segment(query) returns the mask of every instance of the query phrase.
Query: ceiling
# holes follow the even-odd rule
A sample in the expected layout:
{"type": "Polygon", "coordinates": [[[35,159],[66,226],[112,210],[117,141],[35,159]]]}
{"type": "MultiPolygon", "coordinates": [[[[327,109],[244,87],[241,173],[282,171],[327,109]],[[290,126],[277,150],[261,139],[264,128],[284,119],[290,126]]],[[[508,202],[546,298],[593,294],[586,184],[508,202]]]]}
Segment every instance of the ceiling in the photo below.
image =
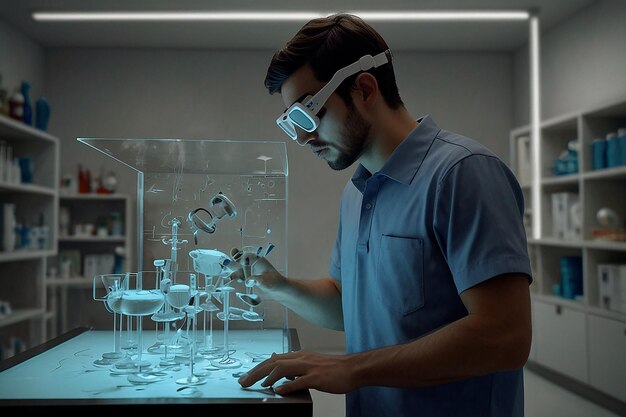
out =
{"type": "MultiPolygon", "coordinates": [[[[271,11],[350,11],[361,10],[382,11],[380,4],[384,4],[384,11],[421,10],[530,10],[539,5],[542,30],[548,30],[577,12],[593,4],[596,0],[364,0],[317,0],[313,3],[271,0],[241,0],[235,1],[177,0],[0,0],[0,18],[44,47],[147,47],[180,48],[255,49],[278,49],[301,27],[304,22],[92,22],[35,22],[30,15],[34,11],[271,11]]],[[[514,50],[524,45],[528,38],[527,22],[372,22],[393,50],[406,50],[469,51],[480,50],[503,51],[514,50]]]]}

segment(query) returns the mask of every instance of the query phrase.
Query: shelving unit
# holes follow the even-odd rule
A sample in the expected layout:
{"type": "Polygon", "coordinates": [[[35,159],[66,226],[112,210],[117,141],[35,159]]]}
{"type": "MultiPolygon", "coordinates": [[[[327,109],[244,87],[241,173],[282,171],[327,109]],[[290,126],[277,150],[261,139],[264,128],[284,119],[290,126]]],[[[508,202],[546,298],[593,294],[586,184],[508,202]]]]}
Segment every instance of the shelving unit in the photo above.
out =
{"type": "Polygon", "coordinates": [[[32,182],[8,182],[0,175],[0,205],[11,204],[15,205],[15,220],[20,224],[47,228],[42,240],[31,245],[11,248],[0,244],[0,300],[9,301],[11,313],[0,317],[0,345],[2,349],[2,356],[8,356],[14,353],[14,348],[28,348],[47,340],[46,317],[47,306],[45,281],[47,266],[47,258],[57,253],[56,225],[58,221],[59,145],[59,139],[49,134],[4,116],[0,115],[0,139],[6,148],[11,147],[13,158],[32,158],[32,182]]]}
{"type": "Polygon", "coordinates": [[[132,247],[130,240],[132,232],[131,202],[128,195],[118,194],[91,194],[81,194],[59,195],[60,210],[65,211],[69,217],[66,232],[59,225],[58,238],[58,257],[50,262],[55,267],[55,273],[47,279],[48,296],[51,305],[55,306],[55,314],[51,314],[49,332],[52,336],[80,325],[96,325],[102,321],[97,319],[103,312],[94,310],[94,305],[99,308],[99,304],[92,301],[93,274],[113,273],[114,264],[96,266],[96,271],[88,272],[85,267],[85,258],[90,255],[115,257],[115,247],[122,247],[125,253],[121,271],[127,271],[131,269],[130,260],[134,257],[129,252],[132,247]],[[68,253],[77,263],[68,271],[63,271],[62,258],[68,259],[68,253]],[[116,230],[112,223],[112,214],[115,212],[119,213],[122,226],[116,230]],[[83,229],[86,224],[93,225],[93,231],[76,234],[79,228],[83,229]],[[101,235],[97,234],[98,224],[107,231],[101,235]]]}
{"type": "Polygon", "coordinates": [[[530,361],[550,369],[626,403],[626,367],[621,357],[626,350],[626,312],[607,309],[601,298],[598,264],[626,264],[626,241],[594,239],[593,229],[600,227],[595,215],[601,208],[608,207],[615,211],[623,221],[626,217],[626,165],[603,169],[592,170],[592,141],[626,125],[626,98],[619,101],[544,121],[541,125],[540,156],[541,177],[528,179],[523,166],[526,156],[522,145],[530,134],[530,126],[521,127],[510,131],[511,165],[523,188],[530,217],[527,229],[529,252],[533,268],[534,282],[531,288],[533,303],[533,346],[531,350],[530,361]],[[562,221],[561,216],[554,216],[552,209],[552,193],[568,192],[578,196],[579,208],[572,212],[572,219],[578,219],[581,232],[566,239],[555,237],[555,223],[562,221]],[[560,259],[568,255],[582,258],[582,294],[572,299],[563,297],[556,291],[562,283],[560,259]],[[567,147],[570,142],[578,149],[578,172],[562,175],[554,175],[553,163],[567,147]],[[532,222],[538,220],[531,209],[534,186],[539,188],[540,204],[541,236],[531,236],[532,222]]]}

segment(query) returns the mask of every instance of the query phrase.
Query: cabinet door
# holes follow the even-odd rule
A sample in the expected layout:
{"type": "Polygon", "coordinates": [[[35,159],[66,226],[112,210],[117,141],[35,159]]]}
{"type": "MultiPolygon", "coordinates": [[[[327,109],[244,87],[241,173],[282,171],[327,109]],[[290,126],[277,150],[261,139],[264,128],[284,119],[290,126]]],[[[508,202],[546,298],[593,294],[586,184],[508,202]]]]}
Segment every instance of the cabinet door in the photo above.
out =
{"type": "Polygon", "coordinates": [[[588,383],[586,331],[586,317],[585,313],[570,309],[559,304],[555,304],[538,301],[534,301],[536,336],[536,358],[538,363],[583,382],[588,383]]]}
{"type": "Polygon", "coordinates": [[[593,315],[588,315],[589,337],[590,383],[596,388],[625,402],[626,399],[626,323],[593,315]]]}

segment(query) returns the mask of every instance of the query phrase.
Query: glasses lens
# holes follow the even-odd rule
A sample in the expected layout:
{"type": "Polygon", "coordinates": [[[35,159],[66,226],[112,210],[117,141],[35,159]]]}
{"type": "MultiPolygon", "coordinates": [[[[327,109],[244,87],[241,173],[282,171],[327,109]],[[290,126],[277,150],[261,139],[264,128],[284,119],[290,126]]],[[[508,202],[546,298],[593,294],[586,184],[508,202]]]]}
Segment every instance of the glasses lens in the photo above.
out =
{"type": "Polygon", "coordinates": [[[303,129],[308,132],[314,131],[316,127],[313,121],[301,108],[296,107],[289,112],[289,117],[295,124],[299,126],[303,129]]]}

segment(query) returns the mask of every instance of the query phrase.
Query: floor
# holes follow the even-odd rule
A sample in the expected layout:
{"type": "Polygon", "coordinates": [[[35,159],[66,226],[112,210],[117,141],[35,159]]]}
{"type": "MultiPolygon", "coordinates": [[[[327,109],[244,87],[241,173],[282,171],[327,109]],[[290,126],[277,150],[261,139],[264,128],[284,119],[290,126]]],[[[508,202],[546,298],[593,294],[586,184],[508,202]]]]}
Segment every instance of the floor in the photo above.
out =
{"type": "MultiPolygon", "coordinates": [[[[525,370],[525,417],[619,417],[618,415],[559,386],[528,370],[525,370]]],[[[312,389],[311,393],[313,400],[313,417],[340,417],[345,415],[344,396],[323,393],[312,389]]]]}

